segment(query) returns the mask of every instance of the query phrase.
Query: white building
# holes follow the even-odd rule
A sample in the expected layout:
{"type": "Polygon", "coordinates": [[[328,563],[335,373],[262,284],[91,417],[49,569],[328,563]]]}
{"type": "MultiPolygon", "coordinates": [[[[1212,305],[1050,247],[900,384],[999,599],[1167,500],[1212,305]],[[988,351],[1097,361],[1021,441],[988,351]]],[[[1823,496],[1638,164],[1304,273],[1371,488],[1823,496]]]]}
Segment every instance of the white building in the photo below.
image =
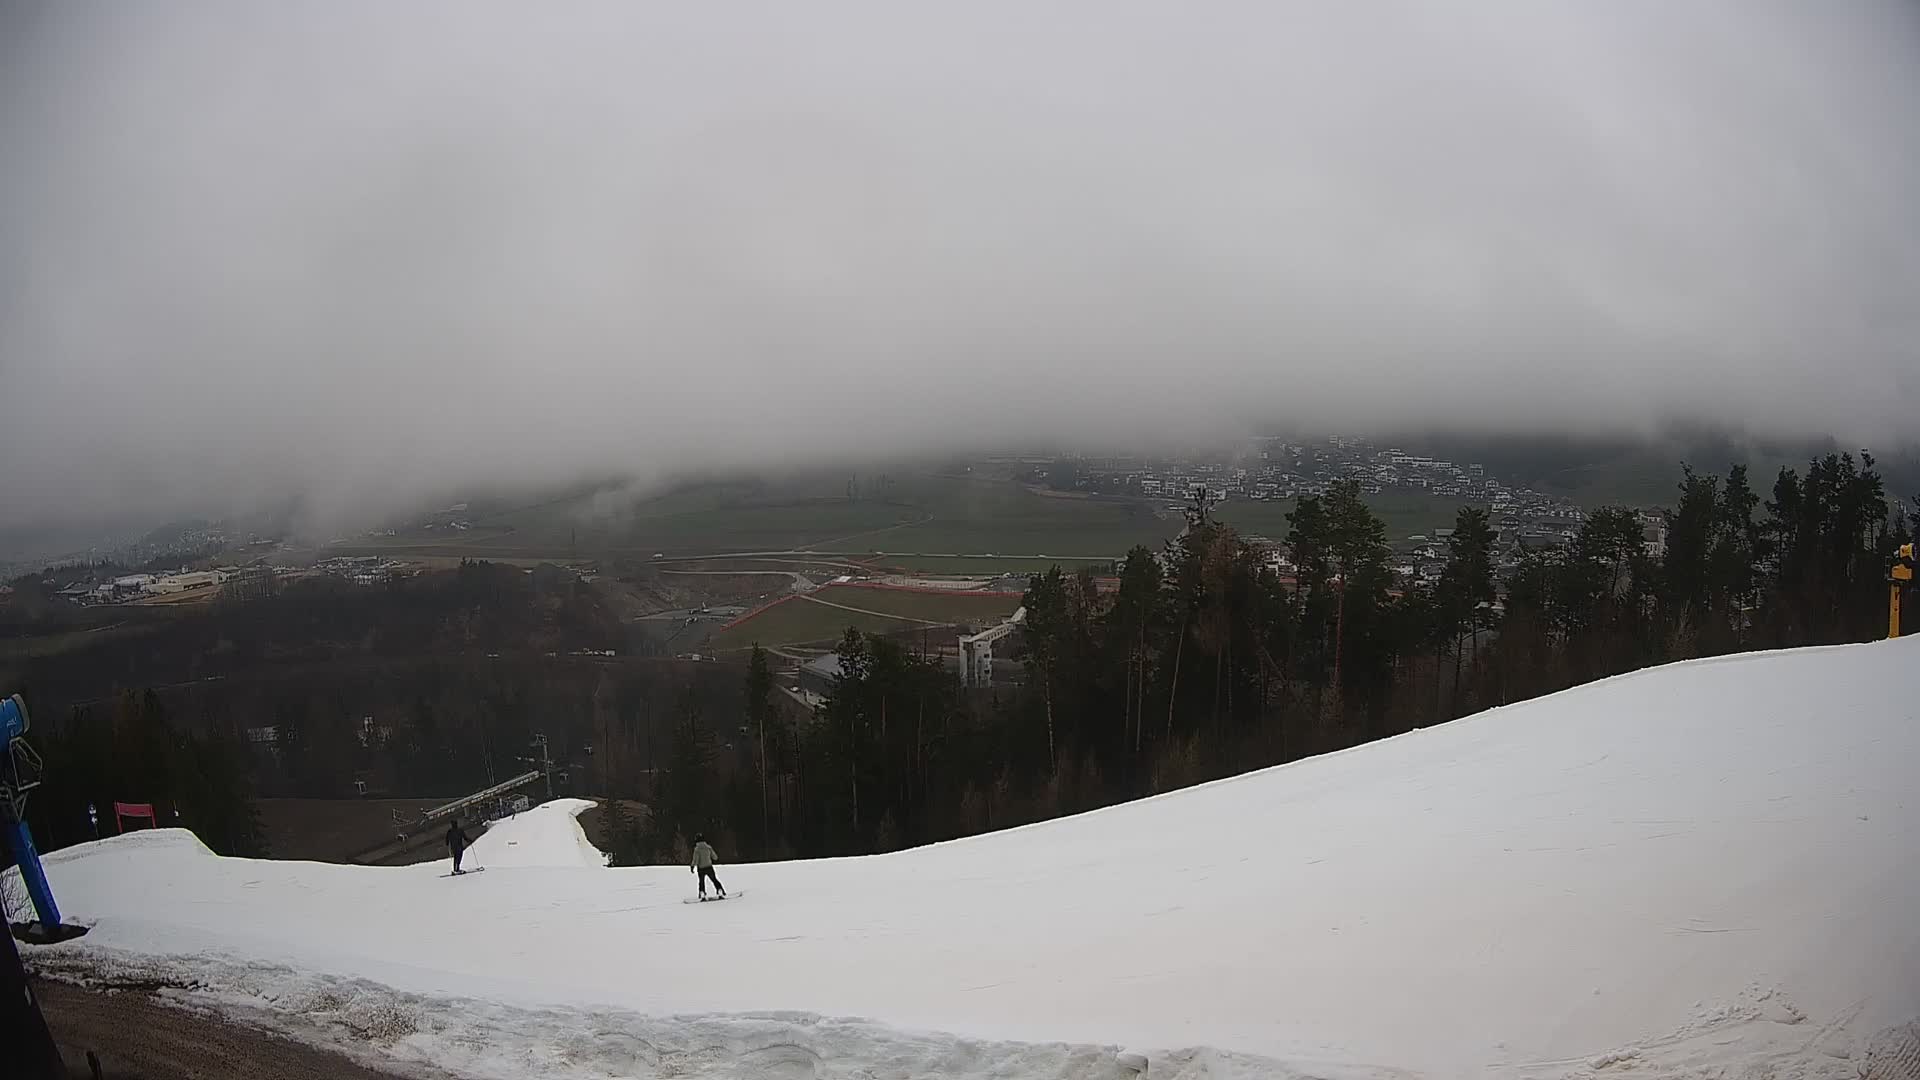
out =
{"type": "Polygon", "coordinates": [[[1007,620],[996,626],[972,635],[964,635],[958,638],[962,685],[969,687],[987,687],[993,684],[994,643],[1008,636],[1024,622],[1026,611],[1022,606],[1007,620]]]}

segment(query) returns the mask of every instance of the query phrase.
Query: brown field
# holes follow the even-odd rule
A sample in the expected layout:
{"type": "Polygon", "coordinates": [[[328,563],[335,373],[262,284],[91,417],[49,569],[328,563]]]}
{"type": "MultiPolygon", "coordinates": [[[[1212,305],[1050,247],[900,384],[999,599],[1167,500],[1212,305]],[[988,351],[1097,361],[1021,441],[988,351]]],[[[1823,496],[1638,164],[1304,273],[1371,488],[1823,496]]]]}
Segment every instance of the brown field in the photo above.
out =
{"type": "Polygon", "coordinates": [[[763,646],[783,646],[832,641],[850,627],[869,633],[885,633],[930,626],[993,624],[1010,615],[1019,605],[1018,595],[925,592],[856,585],[836,585],[780,603],[718,632],[708,643],[715,653],[743,649],[757,643],[763,646]]]}
{"type": "MultiPolygon", "coordinates": [[[[594,799],[597,805],[582,812],[577,819],[589,842],[602,851],[612,850],[612,838],[605,833],[603,808],[606,800],[598,796],[581,796],[594,799]]],[[[637,823],[644,823],[651,814],[646,803],[624,799],[620,801],[630,820],[637,823]]]]}
{"type": "Polygon", "coordinates": [[[416,821],[422,812],[452,800],[447,797],[419,799],[261,799],[256,801],[272,858],[281,859],[341,862],[396,835],[391,815],[395,810],[416,821]]]}
{"type": "Polygon", "coordinates": [[[942,623],[973,623],[996,622],[1012,614],[1020,605],[1020,597],[1012,593],[981,593],[906,589],[851,584],[826,587],[812,594],[816,599],[873,612],[914,620],[942,623]]]}

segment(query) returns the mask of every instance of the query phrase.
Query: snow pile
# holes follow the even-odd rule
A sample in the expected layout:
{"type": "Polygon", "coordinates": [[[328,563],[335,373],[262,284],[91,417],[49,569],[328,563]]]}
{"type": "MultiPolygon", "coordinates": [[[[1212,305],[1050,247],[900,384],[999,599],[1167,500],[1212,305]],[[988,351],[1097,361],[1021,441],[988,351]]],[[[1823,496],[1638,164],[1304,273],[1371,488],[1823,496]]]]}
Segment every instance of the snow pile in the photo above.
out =
{"type": "Polygon", "coordinates": [[[582,799],[557,799],[500,820],[474,839],[462,866],[517,867],[606,867],[605,855],[587,841],[576,820],[579,814],[593,806],[593,802],[582,799]]]}
{"type": "Polygon", "coordinates": [[[109,852],[130,855],[137,852],[147,854],[166,853],[190,858],[200,856],[211,858],[216,857],[193,832],[182,828],[140,828],[130,832],[110,836],[94,842],[42,854],[43,863],[50,865],[81,859],[97,859],[109,852]]]}
{"type": "Polygon", "coordinates": [[[686,867],[602,869],[576,827],[579,803],[553,804],[496,827],[474,849],[487,874],[447,879],[447,864],[386,869],[221,859],[185,843],[112,841],[59,853],[48,870],[65,909],[97,927],[85,940],[30,950],[35,967],[111,979],[135,969],[228,1009],[261,1012],[306,1035],[477,1076],[1131,1076],[1407,1076],[1896,1075],[1919,1060],[1920,870],[1912,854],[1920,813],[1910,770],[1920,758],[1920,707],[1906,685],[1920,645],[1913,640],[1713,659],[1649,670],[1371,745],[1095,813],[888,856],[719,868],[738,901],[697,906],[686,867]]]}

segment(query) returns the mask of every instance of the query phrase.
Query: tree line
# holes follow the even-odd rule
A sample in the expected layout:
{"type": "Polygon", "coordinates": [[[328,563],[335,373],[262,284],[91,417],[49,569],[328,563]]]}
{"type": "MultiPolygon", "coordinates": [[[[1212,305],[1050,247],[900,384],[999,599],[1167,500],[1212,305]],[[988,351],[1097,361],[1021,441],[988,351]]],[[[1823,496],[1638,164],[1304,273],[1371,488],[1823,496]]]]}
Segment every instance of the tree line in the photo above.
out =
{"type": "MultiPolygon", "coordinates": [[[[152,803],[160,825],[189,826],[221,854],[261,854],[270,846],[252,811],[255,796],[339,798],[365,794],[452,798],[525,770],[534,732],[548,734],[563,760],[598,742],[601,760],[625,768],[646,751],[651,706],[690,686],[718,709],[733,707],[733,680],[661,660],[619,664],[570,654],[626,646],[625,631],[595,592],[570,572],[465,561],[456,568],[362,588],[324,577],[301,580],[260,599],[172,609],[65,609],[51,602],[0,628],[0,636],[25,645],[52,640],[56,648],[17,647],[0,667],[0,684],[24,694],[35,716],[28,740],[44,760],[44,780],[26,802],[37,841],[44,851],[94,838],[91,804],[102,836],[114,833],[113,802],[152,803]]],[[[590,769],[560,778],[586,784],[590,769]]]]}
{"type": "Polygon", "coordinates": [[[178,724],[156,692],[149,690],[119,692],[109,709],[86,714],[33,739],[49,778],[28,797],[27,816],[39,846],[49,850],[118,832],[114,803],[144,803],[153,807],[156,827],[188,827],[215,853],[262,857],[269,852],[253,800],[246,747],[233,733],[216,730],[197,732],[178,724]]]}
{"type": "Polygon", "coordinates": [[[1885,572],[1894,547],[1912,538],[1903,506],[1889,501],[1871,455],[1833,454],[1778,474],[1768,499],[1753,490],[1744,466],[1715,477],[1684,468],[1674,508],[1663,512],[1664,546],[1650,545],[1639,513],[1615,506],[1590,513],[1569,543],[1523,551],[1505,576],[1496,569],[1511,554],[1480,507],[1459,510],[1437,579],[1410,581],[1394,574],[1384,527],[1352,480],[1297,502],[1284,543],[1287,571],[1199,507],[1183,534],[1157,551],[1136,547],[1106,577],[1054,568],[1028,582],[1020,686],[964,691],[946,663],[905,641],[848,630],[837,647],[842,669],[816,710],[783,707],[763,652],[755,647],[745,675],[742,711],[723,752],[688,703],[668,760],[637,793],[654,806],[653,821],[621,821],[618,861],[675,857],[695,831],[715,836],[736,859],[878,852],[1071,813],[1356,744],[1652,664],[1742,650],[1873,639],[1885,632],[1885,572]]]}

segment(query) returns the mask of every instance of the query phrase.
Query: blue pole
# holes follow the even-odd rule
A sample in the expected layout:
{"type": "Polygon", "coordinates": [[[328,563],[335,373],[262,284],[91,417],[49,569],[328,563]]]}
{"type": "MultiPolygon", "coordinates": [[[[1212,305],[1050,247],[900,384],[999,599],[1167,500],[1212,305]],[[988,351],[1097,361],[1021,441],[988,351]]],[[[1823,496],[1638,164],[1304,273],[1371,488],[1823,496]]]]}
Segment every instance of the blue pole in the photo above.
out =
{"type": "Polygon", "coordinates": [[[0,744],[8,744],[14,739],[23,736],[29,726],[29,717],[22,698],[17,693],[0,700],[0,744]]]}
{"type": "Polygon", "coordinates": [[[4,760],[0,760],[0,828],[6,832],[9,846],[42,926],[51,929],[61,926],[61,918],[23,814],[25,788],[16,772],[15,745],[30,727],[30,719],[23,699],[16,693],[0,700],[0,748],[5,754],[4,760]]]}
{"type": "Polygon", "coordinates": [[[42,926],[51,929],[61,925],[61,916],[44,873],[40,858],[35,848],[26,822],[22,820],[6,822],[5,827],[11,849],[42,926]]]}

